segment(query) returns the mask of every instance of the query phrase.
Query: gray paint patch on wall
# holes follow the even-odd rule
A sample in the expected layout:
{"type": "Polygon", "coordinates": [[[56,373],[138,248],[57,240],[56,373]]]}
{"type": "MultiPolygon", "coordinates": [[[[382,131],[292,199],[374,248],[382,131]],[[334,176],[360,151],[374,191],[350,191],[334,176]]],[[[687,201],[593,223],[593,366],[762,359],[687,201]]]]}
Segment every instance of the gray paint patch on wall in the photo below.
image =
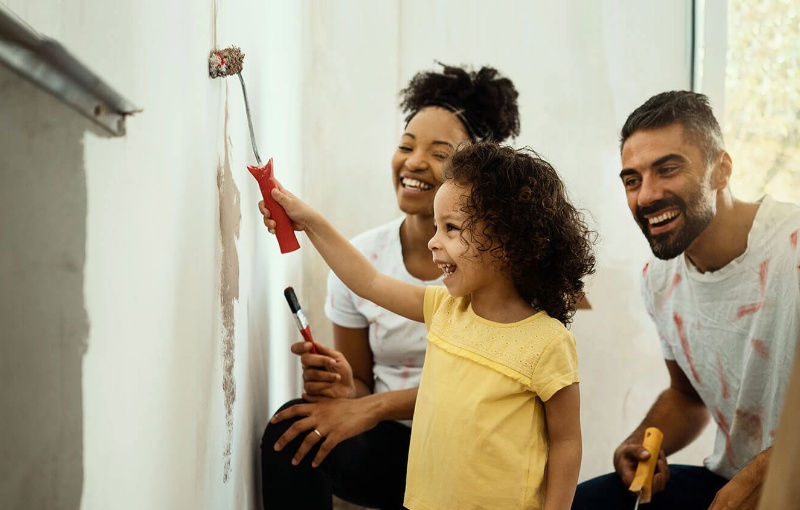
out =
{"type": "Polygon", "coordinates": [[[224,125],[224,161],[219,164],[217,169],[221,254],[220,281],[220,299],[223,331],[222,344],[223,378],[222,385],[225,406],[226,436],[224,451],[224,460],[223,483],[228,481],[231,468],[231,452],[233,433],[233,407],[236,396],[236,386],[234,376],[235,320],[234,313],[234,300],[239,300],[239,263],[236,242],[239,236],[241,217],[240,194],[232,175],[230,163],[230,140],[228,134],[229,112],[229,89],[226,82],[225,120],[224,125]]]}
{"type": "Polygon", "coordinates": [[[0,326],[0,423],[0,509],[74,510],[79,509],[84,479],[83,439],[82,360],[86,351],[89,328],[83,293],[86,239],[87,195],[83,140],[87,132],[105,136],[82,116],[0,65],[0,108],[4,127],[0,142],[0,202],[2,209],[0,216],[0,326]]]}

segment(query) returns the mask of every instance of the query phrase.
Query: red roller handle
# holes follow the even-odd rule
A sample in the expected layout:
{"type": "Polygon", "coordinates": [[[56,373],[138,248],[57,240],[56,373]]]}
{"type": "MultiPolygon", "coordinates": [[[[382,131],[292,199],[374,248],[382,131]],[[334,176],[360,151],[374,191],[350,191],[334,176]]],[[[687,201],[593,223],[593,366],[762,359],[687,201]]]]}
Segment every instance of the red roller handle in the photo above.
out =
{"type": "Polygon", "coordinates": [[[290,220],[285,211],[273,198],[271,194],[271,190],[277,187],[273,174],[273,160],[271,157],[264,167],[248,166],[248,169],[258,182],[265,204],[270,213],[272,218],[276,223],[276,235],[281,253],[288,253],[299,249],[300,247],[290,220]]]}

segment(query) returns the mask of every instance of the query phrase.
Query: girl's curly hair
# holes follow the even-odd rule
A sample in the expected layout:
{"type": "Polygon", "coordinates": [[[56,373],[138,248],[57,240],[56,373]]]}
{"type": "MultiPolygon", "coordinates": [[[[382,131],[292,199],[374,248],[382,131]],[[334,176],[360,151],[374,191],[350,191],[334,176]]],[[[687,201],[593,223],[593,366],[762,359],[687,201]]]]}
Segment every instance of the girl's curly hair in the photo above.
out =
{"type": "Polygon", "coordinates": [[[512,136],[516,137],[520,131],[520,121],[517,101],[518,93],[512,81],[502,75],[494,68],[485,66],[476,72],[459,67],[445,65],[440,63],[444,69],[440,72],[430,71],[417,73],[400,93],[401,98],[400,105],[402,110],[406,115],[406,124],[421,109],[430,106],[439,106],[451,110],[460,118],[472,140],[502,141],[512,136]]]}
{"type": "Polygon", "coordinates": [[[529,148],[519,150],[489,142],[463,143],[445,165],[444,178],[471,189],[462,211],[469,217],[461,232],[477,234],[478,249],[503,262],[510,272],[516,289],[525,301],[567,325],[575,312],[576,303],[583,295],[583,278],[596,270],[593,246],[597,236],[585,223],[582,215],[568,199],[565,187],[554,168],[529,148]],[[482,231],[476,231],[479,223],[483,226],[482,231]]]}

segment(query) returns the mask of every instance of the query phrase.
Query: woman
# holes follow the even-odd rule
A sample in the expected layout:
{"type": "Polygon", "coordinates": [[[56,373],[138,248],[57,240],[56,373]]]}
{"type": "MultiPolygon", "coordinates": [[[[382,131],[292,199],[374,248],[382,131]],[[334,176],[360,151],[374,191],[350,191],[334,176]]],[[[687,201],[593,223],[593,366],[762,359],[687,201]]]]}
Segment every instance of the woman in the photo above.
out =
{"type": "MultiPolygon", "coordinates": [[[[384,509],[402,509],[411,424],[426,345],[425,326],[393,314],[353,295],[334,275],[329,276],[326,314],[334,324],[334,350],[318,344],[318,354],[310,354],[310,344],[296,343],[291,350],[300,356],[304,369],[305,392],[302,400],[293,400],[282,407],[267,426],[262,443],[262,472],[265,509],[308,508],[332,509],[332,493],[355,504],[384,509]]],[[[488,66],[476,72],[444,65],[441,72],[419,72],[401,92],[401,107],[406,116],[406,126],[392,160],[393,183],[402,217],[355,237],[353,242],[378,270],[408,282],[422,285],[441,284],[442,270],[435,265],[427,244],[433,234],[433,198],[442,181],[442,164],[461,142],[482,140],[501,141],[519,134],[518,94],[512,82],[488,66]]]]}

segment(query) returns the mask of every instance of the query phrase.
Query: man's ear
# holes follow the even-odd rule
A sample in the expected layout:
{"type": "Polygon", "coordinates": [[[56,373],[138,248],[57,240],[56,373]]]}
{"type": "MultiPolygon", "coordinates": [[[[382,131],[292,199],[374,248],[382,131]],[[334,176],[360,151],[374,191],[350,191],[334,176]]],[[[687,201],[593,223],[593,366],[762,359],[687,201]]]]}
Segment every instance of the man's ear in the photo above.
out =
{"type": "Polygon", "coordinates": [[[732,171],[732,160],[730,156],[726,151],[722,151],[718,157],[712,172],[712,185],[714,189],[721,190],[727,187],[729,183],[732,171]]]}

